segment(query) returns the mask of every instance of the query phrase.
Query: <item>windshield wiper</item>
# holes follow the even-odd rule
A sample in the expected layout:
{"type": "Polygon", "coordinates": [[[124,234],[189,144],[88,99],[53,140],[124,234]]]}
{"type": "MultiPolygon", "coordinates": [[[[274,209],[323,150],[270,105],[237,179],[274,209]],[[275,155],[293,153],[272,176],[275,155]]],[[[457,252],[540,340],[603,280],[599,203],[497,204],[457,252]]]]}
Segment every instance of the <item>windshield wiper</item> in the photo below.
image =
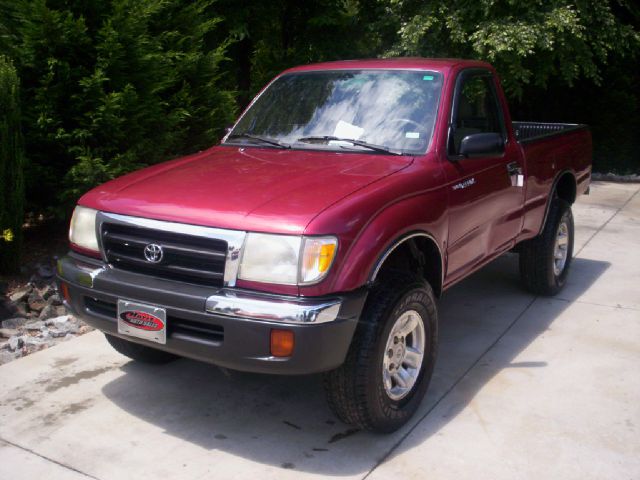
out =
{"type": "Polygon", "coordinates": [[[247,133],[242,133],[238,134],[233,134],[228,137],[228,139],[237,138],[246,138],[263,142],[281,148],[290,149],[291,147],[290,145],[280,142],[276,140],[247,133]]]}
{"type": "Polygon", "coordinates": [[[351,139],[332,136],[309,136],[299,138],[295,141],[310,143],[316,141],[341,141],[348,142],[354,145],[363,147],[368,148],[374,151],[396,155],[402,155],[402,153],[394,151],[384,146],[377,145],[362,141],[351,139]]]}

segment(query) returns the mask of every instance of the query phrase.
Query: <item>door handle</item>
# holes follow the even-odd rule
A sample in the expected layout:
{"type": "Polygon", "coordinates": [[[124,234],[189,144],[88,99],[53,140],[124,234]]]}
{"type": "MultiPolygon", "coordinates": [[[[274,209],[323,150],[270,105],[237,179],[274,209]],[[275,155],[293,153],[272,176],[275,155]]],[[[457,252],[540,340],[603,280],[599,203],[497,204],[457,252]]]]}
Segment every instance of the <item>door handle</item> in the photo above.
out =
{"type": "Polygon", "coordinates": [[[511,162],[506,166],[507,170],[512,186],[517,187],[524,187],[524,180],[523,171],[520,165],[516,162],[511,162]]]}
{"type": "Polygon", "coordinates": [[[510,176],[515,175],[521,175],[522,173],[522,169],[519,164],[518,162],[512,162],[508,164],[507,165],[507,171],[510,176]]]}

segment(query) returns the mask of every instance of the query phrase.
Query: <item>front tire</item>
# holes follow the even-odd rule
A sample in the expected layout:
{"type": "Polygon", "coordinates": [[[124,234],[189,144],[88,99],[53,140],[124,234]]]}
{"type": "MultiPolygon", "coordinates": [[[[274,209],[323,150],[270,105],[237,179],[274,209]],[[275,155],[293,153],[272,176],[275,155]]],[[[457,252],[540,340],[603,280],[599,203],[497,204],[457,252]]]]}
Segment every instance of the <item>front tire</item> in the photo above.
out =
{"type": "Polygon", "coordinates": [[[564,287],[572,260],[574,240],[574,222],[570,203],[556,197],[552,202],[546,223],[541,234],[534,238],[523,243],[520,247],[519,263],[521,278],[526,288],[536,294],[548,296],[555,295],[564,287]]]}
{"type": "Polygon", "coordinates": [[[105,336],[110,345],[118,352],[134,360],[146,363],[155,364],[164,364],[179,358],[178,356],[169,353],[161,350],[155,349],[142,345],[128,341],[116,336],[110,335],[105,333],[105,336]]]}
{"type": "Polygon", "coordinates": [[[395,431],[407,422],[415,412],[426,392],[434,368],[437,351],[437,313],[433,292],[426,280],[400,275],[386,279],[372,290],[344,364],[337,369],[325,374],[324,382],[328,403],[336,415],[344,422],[366,430],[386,433],[395,431]]]}

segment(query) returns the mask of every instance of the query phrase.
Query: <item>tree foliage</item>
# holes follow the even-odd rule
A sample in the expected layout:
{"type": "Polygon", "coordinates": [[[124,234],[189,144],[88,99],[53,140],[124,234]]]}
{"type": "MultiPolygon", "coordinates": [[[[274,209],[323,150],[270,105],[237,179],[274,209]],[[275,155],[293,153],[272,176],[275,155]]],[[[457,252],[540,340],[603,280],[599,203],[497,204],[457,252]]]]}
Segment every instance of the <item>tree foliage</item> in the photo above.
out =
{"type": "Polygon", "coordinates": [[[312,62],[363,57],[412,55],[475,58],[492,62],[499,71],[516,114],[521,120],[578,121],[593,124],[597,166],[604,169],[638,170],[640,116],[638,91],[639,9],[631,0],[459,0],[426,2],[419,0],[271,0],[107,0],[96,2],[81,0],[0,0],[0,50],[13,59],[21,79],[24,130],[28,159],[28,197],[32,210],[56,206],[65,213],[80,194],[98,183],[139,167],[213,145],[238,112],[271,77],[286,67],[312,62]],[[624,111],[624,121],[615,122],[616,114],[624,111]]]}
{"type": "Polygon", "coordinates": [[[527,84],[544,88],[552,77],[570,86],[578,79],[586,78],[599,85],[602,80],[602,68],[613,55],[628,57],[640,46],[640,33],[617,18],[609,2],[601,0],[538,0],[527,2],[516,0],[497,1],[493,0],[457,0],[446,2],[421,2],[400,0],[391,9],[400,27],[397,40],[386,55],[403,55],[444,56],[481,59],[492,63],[501,74],[507,93],[520,98],[527,84]]]}

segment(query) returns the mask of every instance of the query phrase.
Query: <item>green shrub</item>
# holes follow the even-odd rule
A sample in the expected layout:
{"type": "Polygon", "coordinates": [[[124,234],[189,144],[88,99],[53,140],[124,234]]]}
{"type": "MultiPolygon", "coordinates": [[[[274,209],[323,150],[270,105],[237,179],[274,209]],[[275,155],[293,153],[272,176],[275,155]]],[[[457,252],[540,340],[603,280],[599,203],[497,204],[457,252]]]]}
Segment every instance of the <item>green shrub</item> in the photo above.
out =
{"type": "Polygon", "coordinates": [[[222,86],[220,65],[225,59],[226,41],[209,42],[221,20],[212,10],[213,1],[203,0],[188,2],[176,0],[115,0],[100,2],[13,0],[10,27],[14,34],[15,60],[19,67],[23,84],[23,100],[27,153],[32,163],[28,173],[29,198],[37,206],[59,206],[59,213],[66,212],[79,196],[93,186],[134,169],[206,148],[214,143],[236,114],[233,93],[222,86]]]}
{"type": "Polygon", "coordinates": [[[12,272],[17,270],[19,263],[22,232],[24,195],[23,174],[24,161],[22,139],[20,128],[20,113],[18,93],[19,83],[15,68],[10,61],[3,56],[0,56],[0,272],[12,272]]]}

